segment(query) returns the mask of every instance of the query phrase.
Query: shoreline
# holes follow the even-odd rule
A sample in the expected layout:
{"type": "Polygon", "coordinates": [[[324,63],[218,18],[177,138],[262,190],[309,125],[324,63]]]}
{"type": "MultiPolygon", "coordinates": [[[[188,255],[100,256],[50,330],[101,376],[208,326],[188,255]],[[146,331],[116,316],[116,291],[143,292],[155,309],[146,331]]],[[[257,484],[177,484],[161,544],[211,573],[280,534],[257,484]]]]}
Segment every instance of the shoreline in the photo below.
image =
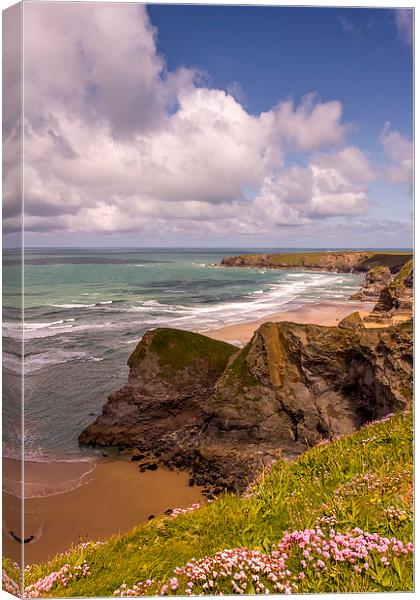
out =
{"type": "MultiPolygon", "coordinates": [[[[189,486],[189,473],[180,471],[172,471],[161,466],[154,472],[139,473],[137,463],[130,461],[129,455],[111,456],[107,458],[66,462],[25,462],[25,539],[34,538],[25,545],[25,559],[28,564],[47,560],[56,554],[81,541],[106,539],[115,534],[122,533],[148,521],[150,515],[159,515],[172,508],[184,508],[203,499],[201,488],[189,486]]],[[[359,311],[363,317],[370,313],[375,303],[344,300],[307,303],[295,309],[272,313],[258,319],[200,332],[208,337],[241,346],[246,344],[260,325],[267,322],[293,321],[297,323],[311,323],[317,325],[332,326],[354,311],[359,311]]],[[[4,512],[3,543],[6,554],[17,559],[19,555],[21,546],[11,534],[11,524],[15,522],[18,503],[20,470],[18,461],[10,458],[3,458],[4,478],[8,485],[3,493],[4,512]]]]}
{"type": "MultiPolygon", "coordinates": [[[[35,486],[39,494],[35,497],[26,497],[24,501],[24,540],[25,564],[45,562],[56,554],[65,551],[70,545],[88,541],[103,541],[116,534],[128,532],[133,528],[170,509],[184,508],[203,500],[200,486],[189,486],[189,473],[172,471],[161,466],[155,471],[138,472],[138,462],[131,462],[128,456],[120,459],[99,460],[91,463],[37,463],[25,462],[25,476],[30,490],[35,486]],[[69,481],[76,484],[72,489],[56,490],[69,481]],[[45,490],[46,494],[39,493],[41,488],[45,490]]],[[[10,480],[19,485],[20,463],[13,459],[3,459],[4,473],[9,482],[9,490],[3,488],[3,554],[17,561],[21,552],[21,544],[18,540],[21,503],[10,488],[10,480]]]]}
{"type": "Polygon", "coordinates": [[[206,331],[201,333],[211,338],[241,346],[247,343],[251,338],[253,334],[263,323],[274,322],[290,321],[301,324],[310,324],[328,326],[332,326],[337,325],[339,321],[353,312],[356,311],[360,312],[362,318],[368,315],[374,307],[375,302],[363,302],[348,300],[341,301],[326,301],[314,303],[307,303],[295,309],[281,312],[275,312],[258,319],[241,323],[229,325],[224,327],[206,331]]]}

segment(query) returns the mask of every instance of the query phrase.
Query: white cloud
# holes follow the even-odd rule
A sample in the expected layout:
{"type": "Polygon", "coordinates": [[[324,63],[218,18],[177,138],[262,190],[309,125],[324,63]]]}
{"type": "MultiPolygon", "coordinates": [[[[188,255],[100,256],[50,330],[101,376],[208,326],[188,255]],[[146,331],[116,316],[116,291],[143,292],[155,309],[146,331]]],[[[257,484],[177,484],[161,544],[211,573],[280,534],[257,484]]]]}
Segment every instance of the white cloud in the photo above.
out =
{"type": "Polygon", "coordinates": [[[412,186],[413,174],[413,162],[414,158],[413,151],[413,144],[408,138],[397,131],[391,129],[390,123],[387,123],[382,131],[379,139],[389,163],[386,168],[385,175],[390,182],[395,183],[408,184],[410,190],[412,186]]]}
{"type": "Polygon", "coordinates": [[[341,123],[342,111],[342,106],[340,102],[334,101],[323,103],[316,103],[316,94],[310,93],[305,96],[300,104],[295,108],[292,101],[281,102],[272,114],[277,129],[285,141],[298,151],[312,151],[323,146],[341,144],[344,140],[347,127],[341,123]]]}
{"type": "MultiPolygon", "coordinates": [[[[368,186],[375,176],[369,158],[357,147],[343,145],[349,126],[342,121],[343,106],[337,100],[322,102],[313,94],[308,94],[296,105],[288,99],[268,111],[255,116],[247,112],[234,89],[227,92],[206,87],[196,71],[184,68],[170,73],[156,47],[156,33],[143,6],[126,4],[29,3],[25,5],[25,191],[26,227],[29,231],[118,232],[153,231],[164,233],[240,234],[274,232],[280,227],[305,227],[331,217],[363,215],[368,207],[368,186]],[[289,152],[302,152],[302,165],[284,167],[289,152]]],[[[4,225],[11,230],[17,227],[15,216],[10,214],[4,225]]]]}

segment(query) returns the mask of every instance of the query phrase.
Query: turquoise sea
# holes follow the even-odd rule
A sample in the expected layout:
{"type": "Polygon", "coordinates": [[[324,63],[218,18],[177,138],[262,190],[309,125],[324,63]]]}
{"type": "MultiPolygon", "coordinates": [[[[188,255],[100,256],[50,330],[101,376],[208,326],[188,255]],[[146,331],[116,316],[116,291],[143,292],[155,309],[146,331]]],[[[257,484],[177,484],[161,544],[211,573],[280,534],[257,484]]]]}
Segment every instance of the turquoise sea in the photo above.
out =
{"type": "MultiPolygon", "coordinates": [[[[205,250],[71,249],[25,250],[25,321],[24,328],[25,350],[25,455],[28,460],[89,460],[95,451],[78,448],[77,437],[81,430],[99,414],[108,394],[125,383],[128,374],[127,359],[144,333],[153,327],[168,326],[203,332],[229,324],[252,320],[268,314],[324,300],[344,300],[359,288],[360,275],[215,267],[224,256],[241,253],[236,249],[205,250]]],[[[4,298],[3,319],[4,375],[8,389],[12,389],[20,368],[17,343],[20,333],[17,308],[19,304],[13,285],[19,274],[18,257],[11,252],[4,254],[4,298]]],[[[16,427],[18,418],[16,402],[8,402],[6,397],[3,410],[5,429],[4,454],[16,457],[19,443],[16,427]]]]}

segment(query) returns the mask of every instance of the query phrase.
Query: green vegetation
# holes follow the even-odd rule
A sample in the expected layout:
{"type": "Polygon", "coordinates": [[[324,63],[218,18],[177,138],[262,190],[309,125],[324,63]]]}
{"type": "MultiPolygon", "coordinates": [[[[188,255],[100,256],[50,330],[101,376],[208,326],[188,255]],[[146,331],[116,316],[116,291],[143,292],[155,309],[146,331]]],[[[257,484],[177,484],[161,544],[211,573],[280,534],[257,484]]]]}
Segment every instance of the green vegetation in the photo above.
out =
{"type": "Polygon", "coordinates": [[[393,280],[388,286],[392,289],[403,289],[405,286],[405,280],[412,274],[413,268],[413,258],[405,264],[397,274],[393,280]]]}
{"type": "Polygon", "coordinates": [[[370,255],[367,259],[361,262],[358,266],[358,270],[368,271],[370,269],[380,266],[388,266],[392,274],[397,273],[413,256],[412,252],[382,252],[380,253],[369,253],[370,255]]]}
{"type": "Polygon", "coordinates": [[[388,266],[392,273],[396,273],[413,255],[412,252],[374,252],[370,251],[366,252],[362,251],[337,251],[333,252],[304,252],[269,254],[244,254],[237,257],[227,257],[225,264],[236,264],[239,260],[238,266],[252,266],[281,267],[317,269],[333,265],[339,270],[347,270],[351,269],[358,272],[365,272],[375,267],[382,266],[388,266]]]}
{"type": "Polygon", "coordinates": [[[238,387],[242,392],[245,387],[251,387],[261,384],[249,371],[246,360],[251,345],[250,341],[238,354],[232,361],[230,365],[228,366],[224,375],[228,384],[236,383],[238,387]]]}
{"type": "Polygon", "coordinates": [[[132,367],[146,356],[146,348],[149,343],[148,350],[158,355],[160,365],[171,373],[192,365],[200,360],[205,360],[208,365],[218,371],[223,371],[230,356],[237,351],[236,347],[224,342],[215,340],[199,334],[182,330],[167,328],[158,328],[145,335],[129,358],[128,365],[132,367]]]}
{"type": "MultiPolygon", "coordinates": [[[[242,547],[267,553],[281,540],[285,531],[304,530],[319,525],[328,534],[330,526],[343,534],[357,527],[364,531],[408,542],[413,538],[412,510],[412,414],[406,412],[364,427],[354,434],[310,449],[293,462],[279,461],[264,473],[244,497],[224,494],[214,502],[193,512],[175,517],[161,516],[122,536],[115,536],[102,545],[72,549],[64,556],[57,557],[49,563],[30,567],[25,575],[25,585],[33,584],[67,563],[72,567],[86,563],[91,571],[88,577],[73,577],[66,586],[55,584],[49,593],[53,596],[110,596],[124,583],[131,587],[150,578],[157,582],[144,592],[153,595],[172,574],[175,567],[181,567],[194,557],[200,559],[224,549],[242,547]]],[[[298,583],[300,592],[408,591],[413,589],[412,557],[409,553],[387,560],[372,554],[367,570],[359,573],[348,563],[326,561],[328,565],[317,574],[307,566],[305,577],[298,583]]],[[[301,570],[297,554],[291,554],[292,570],[301,570]]],[[[5,565],[8,576],[16,575],[10,562],[6,560],[5,565]]]]}

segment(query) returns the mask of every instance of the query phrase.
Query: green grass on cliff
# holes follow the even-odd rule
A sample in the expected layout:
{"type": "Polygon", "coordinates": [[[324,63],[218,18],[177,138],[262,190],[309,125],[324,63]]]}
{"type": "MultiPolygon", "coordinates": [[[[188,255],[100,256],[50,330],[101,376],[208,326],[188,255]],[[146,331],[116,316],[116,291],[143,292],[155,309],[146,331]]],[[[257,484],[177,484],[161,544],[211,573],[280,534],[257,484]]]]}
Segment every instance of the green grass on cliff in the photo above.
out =
{"type": "MultiPolygon", "coordinates": [[[[398,414],[386,421],[368,425],[351,435],[310,450],[291,463],[279,461],[254,485],[253,494],[247,498],[224,494],[214,502],[194,512],[174,518],[162,516],[138,527],[126,535],[115,537],[95,548],[70,550],[67,556],[54,559],[48,564],[32,566],[26,574],[26,585],[33,583],[64,564],[76,565],[86,561],[91,571],[90,577],[74,579],[65,587],[55,586],[49,594],[53,596],[110,596],[123,582],[130,586],[150,578],[161,583],[171,576],[175,567],[184,565],[193,557],[199,559],[226,548],[245,547],[267,552],[281,539],[285,530],[303,530],[326,522],[342,533],[358,527],[365,531],[408,542],[413,537],[412,507],[412,414],[398,414]]],[[[337,563],[315,577],[308,576],[299,583],[299,592],[409,591],[413,589],[412,555],[397,557],[387,566],[375,558],[367,571],[359,575],[347,564],[337,563]]],[[[6,570],[12,575],[10,564],[6,561],[6,570]]]]}
{"type": "MultiPolygon", "coordinates": [[[[319,267],[320,262],[328,256],[338,256],[360,254],[366,254],[367,258],[361,261],[358,265],[358,270],[367,271],[372,267],[381,266],[388,266],[393,273],[399,270],[403,264],[413,256],[412,252],[399,252],[387,251],[383,252],[363,251],[336,251],[332,252],[302,252],[286,253],[264,254],[273,266],[277,265],[286,264],[292,268],[304,268],[319,267]]],[[[250,262],[250,264],[257,261],[261,254],[245,254],[238,257],[250,262]]]]}
{"type": "Polygon", "coordinates": [[[413,269],[413,258],[405,264],[397,274],[393,280],[389,285],[392,289],[403,288],[405,279],[412,273],[413,269]]]}
{"type": "Polygon", "coordinates": [[[146,343],[150,343],[147,349],[157,355],[161,366],[173,372],[195,364],[198,360],[205,361],[212,368],[217,371],[223,371],[230,356],[239,349],[235,346],[221,341],[215,340],[203,335],[187,331],[170,328],[158,328],[146,335],[151,342],[146,342],[146,336],[140,342],[130,357],[128,363],[130,367],[134,365],[146,356],[146,343]]]}

